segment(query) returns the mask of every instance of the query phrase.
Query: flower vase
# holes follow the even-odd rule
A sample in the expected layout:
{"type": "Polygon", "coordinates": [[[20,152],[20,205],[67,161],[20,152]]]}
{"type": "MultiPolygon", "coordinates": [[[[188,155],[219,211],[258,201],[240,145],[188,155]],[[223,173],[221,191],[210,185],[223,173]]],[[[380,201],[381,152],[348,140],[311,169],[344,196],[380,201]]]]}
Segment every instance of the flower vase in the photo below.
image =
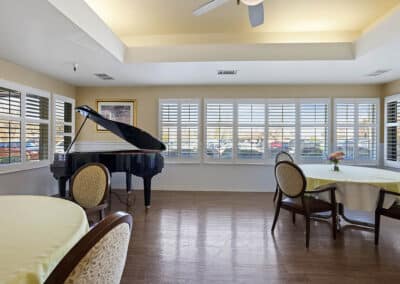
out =
{"type": "Polygon", "coordinates": [[[339,172],[339,167],[337,163],[334,163],[334,168],[332,169],[336,172],[339,172]]]}

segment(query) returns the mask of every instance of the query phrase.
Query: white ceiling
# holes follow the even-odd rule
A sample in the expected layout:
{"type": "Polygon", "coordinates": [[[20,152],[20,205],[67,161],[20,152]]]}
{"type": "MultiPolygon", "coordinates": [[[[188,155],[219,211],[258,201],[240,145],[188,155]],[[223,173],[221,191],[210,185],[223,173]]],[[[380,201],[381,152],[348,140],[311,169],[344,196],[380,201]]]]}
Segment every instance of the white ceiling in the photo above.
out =
{"type": "Polygon", "coordinates": [[[280,32],[310,32],[333,31],[361,31],[395,6],[399,4],[400,0],[284,0],[264,0],[265,24],[253,29],[248,22],[247,7],[243,4],[237,6],[236,0],[232,0],[226,4],[200,17],[192,17],[192,11],[210,0],[111,0],[84,0],[110,27],[122,39],[127,36],[138,35],[192,34],[217,33],[280,32]]]}
{"type": "MultiPolygon", "coordinates": [[[[318,60],[302,60],[303,53],[296,59],[296,51],[290,60],[284,58],[275,61],[272,57],[267,60],[239,61],[221,61],[217,60],[198,62],[159,62],[128,63],[123,54],[119,57],[111,49],[116,46],[121,46],[126,49],[125,54],[136,51],[123,45],[110,45],[105,43],[115,40],[97,35],[70,13],[68,18],[46,0],[1,0],[0,5],[0,57],[5,59],[80,86],[141,85],[188,85],[211,84],[327,84],[350,83],[379,83],[388,82],[400,78],[400,39],[398,26],[400,26],[400,13],[397,9],[375,27],[370,29],[354,46],[352,59],[318,60]],[[216,71],[220,69],[234,69],[239,71],[236,77],[218,77],[216,71]],[[378,69],[391,69],[392,71],[375,78],[364,76],[378,69]],[[114,77],[115,81],[102,81],[95,77],[92,73],[106,73],[114,77]],[[79,63],[79,68],[77,72],[72,71],[72,63],[79,63]]],[[[90,21],[90,16],[97,17],[93,12],[93,16],[85,14],[84,21],[90,21]]],[[[83,0],[69,0],[66,5],[77,3],[83,0]]],[[[108,29],[98,24],[96,26],[99,31],[108,29]]],[[[168,53],[168,46],[164,46],[163,52],[168,53]]],[[[191,50],[192,46],[186,46],[186,50],[191,50]]],[[[215,44],[215,48],[225,48],[215,44]]],[[[163,61],[168,61],[166,56],[163,61]]],[[[153,51],[149,47],[148,52],[153,51]]],[[[195,52],[201,53],[201,49],[195,52]]]]}

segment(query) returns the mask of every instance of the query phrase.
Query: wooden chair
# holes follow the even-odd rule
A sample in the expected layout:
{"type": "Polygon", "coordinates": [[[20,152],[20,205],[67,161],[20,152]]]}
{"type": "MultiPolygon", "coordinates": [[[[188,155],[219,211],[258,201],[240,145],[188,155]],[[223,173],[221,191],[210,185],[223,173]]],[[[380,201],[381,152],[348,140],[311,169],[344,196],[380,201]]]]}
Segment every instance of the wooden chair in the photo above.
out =
{"type": "MultiPolygon", "coordinates": [[[[294,160],[292,156],[288,153],[284,151],[281,151],[276,155],[275,160],[275,164],[276,164],[281,161],[287,161],[294,162],[294,160]]],[[[276,200],[276,198],[278,194],[279,189],[277,184],[273,199],[274,203],[276,200]]]]}
{"type": "Polygon", "coordinates": [[[385,195],[393,195],[399,197],[400,197],[400,193],[397,193],[388,191],[381,189],[379,195],[378,204],[375,213],[375,245],[378,245],[379,241],[380,229],[380,222],[381,216],[385,216],[391,218],[400,220],[400,207],[397,203],[393,205],[388,209],[383,208],[383,204],[385,199],[385,195]]]}
{"type": "Polygon", "coordinates": [[[117,212],[108,216],[91,229],[63,258],[54,269],[45,282],[45,284],[78,283],[83,283],[114,284],[120,283],[126,260],[130,238],[132,223],[132,216],[123,212],[117,212]]]}
{"type": "Polygon", "coordinates": [[[271,231],[273,232],[280,212],[280,208],[293,212],[293,222],[295,222],[295,214],[299,214],[305,216],[306,222],[306,247],[309,248],[310,230],[310,225],[311,215],[317,213],[331,211],[332,213],[332,228],[333,238],[336,239],[337,221],[337,206],[335,196],[335,187],[333,186],[326,187],[323,189],[306,193],[306,180],[304,175],[300,168],[292,162],[286,161],[281,161],[276,164],[275,169],[275,176],[279,189],[278,200],[276,206],[276,210],[271,231]],[[324,192],[330,192],[330,202],[328,202],[315,198],[315,194],[321,193],[324,192]]]}
{"type": "Polygon", "coordinates": [[[71,179],[70,188],[72,200],[85,209],[87,215],[98,212],[100,220],[104,219],[105,210],[108,206],[107,197],[110,193],[110,175],[108,169],[103,164],[97,163],[88,163],[77,170],[71,179]]]}

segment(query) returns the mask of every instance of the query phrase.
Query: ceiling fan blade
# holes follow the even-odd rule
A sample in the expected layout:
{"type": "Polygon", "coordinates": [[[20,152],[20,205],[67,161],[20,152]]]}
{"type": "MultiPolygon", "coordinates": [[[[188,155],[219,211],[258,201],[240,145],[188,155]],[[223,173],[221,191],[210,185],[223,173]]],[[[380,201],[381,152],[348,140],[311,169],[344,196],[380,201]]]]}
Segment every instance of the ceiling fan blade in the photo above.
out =
{"type": "Polygon", "coordinates": [[[217,8],[230,1],[231,0],[212,0],[204,4],[197,9],[193,11],[193,15],[198,16],[202,15],[211,11],[212,10],[217,8]]]}
{"type": "Polygon", "coordinates": [[[248,6],[249,12],[249,19],[252,27],[256,27],[263,24],[264,22],[264,10],[263,3],[261,3],[255,6],[248,6]]]}

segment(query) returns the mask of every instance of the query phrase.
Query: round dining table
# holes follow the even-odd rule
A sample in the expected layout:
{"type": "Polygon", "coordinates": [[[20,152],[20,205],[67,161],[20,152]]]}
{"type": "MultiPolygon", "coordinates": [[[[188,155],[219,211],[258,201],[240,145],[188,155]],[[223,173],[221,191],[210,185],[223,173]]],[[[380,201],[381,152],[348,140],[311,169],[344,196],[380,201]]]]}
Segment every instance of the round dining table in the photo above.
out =
{"type": "Polygon", "coordinates": [[[63,199],[43,196],[9,195],[4,196],[0,196],[0,283],[43,283],[58,263],[75,244],[88,232],[89,228],[87,217],[83,209],[74,203],[63,199]]]}
{"type": "MultiPolygon", "coordinates": [[[[307,180],[307,190],[311,191],[332,183],[336,185],[336,201],[342,205],[347,209],[357,211],[364,211],[370,213],[374,213],[376,208],[380,189],[384,189],[393,192],[400,193],[400,173],[384,169],[355,166],[339,165],[339,171],[334,171],[332,165],[328,164],[302,164],[300,166],[307,180]]],[[[389,208],[396,201],[396,197],[391,195],[387,195],[384,201],[383,208],[389,208]]]]}

